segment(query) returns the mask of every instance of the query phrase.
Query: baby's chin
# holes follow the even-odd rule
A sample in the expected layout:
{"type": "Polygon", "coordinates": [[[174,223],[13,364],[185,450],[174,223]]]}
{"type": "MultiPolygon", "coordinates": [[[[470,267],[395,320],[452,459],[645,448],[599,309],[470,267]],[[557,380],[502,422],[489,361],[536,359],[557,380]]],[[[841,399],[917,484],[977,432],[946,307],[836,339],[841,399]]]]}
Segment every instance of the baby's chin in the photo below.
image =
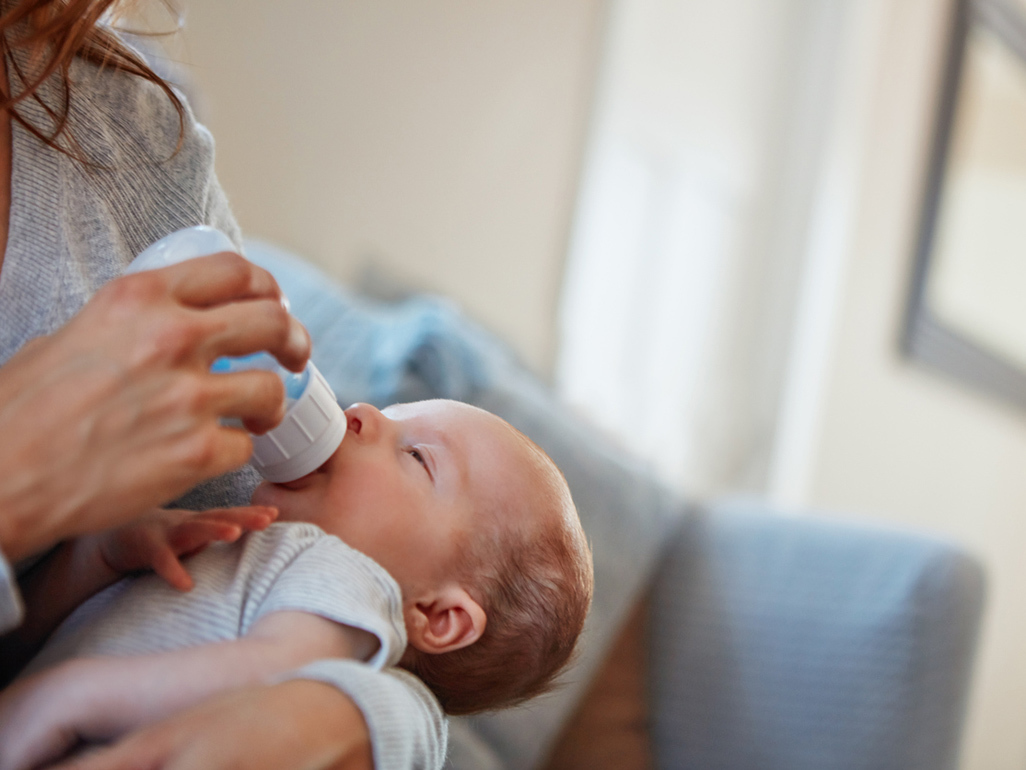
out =
{"type": "Polygon", "coordinates": [[[264,481],[256,487],[251,497],[251,504],[278,508],[279,512],[278,521],[285,521],[289,520],[287,513],[287,506],[283,508],[281,498],[280,500],[282,490],[275,485],[267,481],[264,481]]]}
{"type": "Polygon", "coordinates": [[[308,521],[308,517],[303,515],[303,509],[291,495],[291,490],[284,486],[266,481],[262,481],[254,491],[251,498],[251,504],[273,507],[278,510],[277,522],[298,521],[308,521]]]}

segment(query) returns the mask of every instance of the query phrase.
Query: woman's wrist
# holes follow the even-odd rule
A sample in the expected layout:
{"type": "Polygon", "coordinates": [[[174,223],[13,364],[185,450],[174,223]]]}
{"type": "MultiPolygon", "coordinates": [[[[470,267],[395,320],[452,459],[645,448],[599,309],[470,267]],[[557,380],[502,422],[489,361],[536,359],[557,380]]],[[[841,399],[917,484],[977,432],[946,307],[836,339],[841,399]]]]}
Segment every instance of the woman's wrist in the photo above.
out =
{"type": "MultiPolygon", "coordinates": [[[[84,435],[87,426],[75,426],[67,419],[71,401],[80,396],[83,387],[70,376],[64,367],[51,361],[46,349],[51,337],[30,342],[0,369],[0,435],[4,436],[0,451],[0,547],[12,563],[44,551],[68,535],[67,524],[74,520],[75,504],[81,504],[85,486],[68,477],[64,455],[79,448],[72,446],[75,428],[84,435]]],[[[116,389],[112,382],[106,390],[116,389]]]]}
{"type": "MultiPolygon", "coordinates": [[[[0,477],[0,550],[12,564],[34,553],[35,541],[43,541],[42,535],[34,532],[45,518],[38,505],[34,503],[35,470],[18,461],[25,455],[7,457],[8,453],[0,449],[0,462],[4,469],[0,477]]],[[[7,427],[8,421],[0,417],[0,427],[7,427]]],[[[45,542],[38,546],[39,551],[45,549],[45,542]]]]}
{"type": "Polygon", "coordinates": [[[21,496],[16,494],[0,481],[0,552],[13,564],[31,555],[44,551],[50,543],[44,532],[32,523],[43,520],[43,513],[21,496]]]}
{"type": "Polygon", "coordinates": [[[31,569],[21,580],[22,594],[28,609],[23,625],[17,632],[27,649],[34,651],[76,607],[91,596],[117,580],[120,576],[105,566],[97,548],[90,543],[73,540],[61,544],[31,569]]]}
{"type": "Polygon", "coordinates": [[[103,552],[102,539],[106,533],[98,533],[79,537],[61,544],[59,550],[67,561],[66,573],[69,577],[73,575],[76,582],[82,586],[81,592],[90,596],[120,579],[123,575],[110,566],[103,552]]]}

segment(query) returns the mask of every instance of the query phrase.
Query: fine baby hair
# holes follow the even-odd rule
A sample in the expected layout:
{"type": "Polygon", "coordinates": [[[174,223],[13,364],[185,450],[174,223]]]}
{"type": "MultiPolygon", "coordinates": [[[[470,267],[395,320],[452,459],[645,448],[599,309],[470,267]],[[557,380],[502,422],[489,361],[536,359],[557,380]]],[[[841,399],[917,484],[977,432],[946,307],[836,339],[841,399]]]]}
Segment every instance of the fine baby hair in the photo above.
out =
{"type": "Polygon", "coordinates": [[[484,525],[465,537],[461,575],[488,616],[485,631],[475,643],[458,650],[436,655],[422,653],[410,647],[399,664],[427,683],[448,714],[459,715],[489,711],[516,705],[552,689],[555,678],[571,661],[590,606],[593,590],[592,555],[564,477],[549,456],[532,441],[507,423],[506,427],[522,445],[527,462],[523,494],[496,503],[495,510],[479,512],[484,525]],[[541,527],[523,527],[519,522],[541,521],[541,527]]]}

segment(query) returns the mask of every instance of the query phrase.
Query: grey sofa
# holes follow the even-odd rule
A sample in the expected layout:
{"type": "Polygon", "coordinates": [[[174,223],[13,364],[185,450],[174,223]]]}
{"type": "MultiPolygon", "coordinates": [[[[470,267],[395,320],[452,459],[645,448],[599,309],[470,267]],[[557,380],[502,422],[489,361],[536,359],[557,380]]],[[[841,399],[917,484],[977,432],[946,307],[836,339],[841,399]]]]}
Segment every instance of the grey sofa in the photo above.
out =
{"type": "Polygon", "coordinates": [[[380,404],[433,397],[453,398],[480,405],[510,420],[550,453],[566,474],[595,553],[596,593],[578,661],[557,692],[515,710],[453,721],[449,765],[454,770],[524,769],[540,767],[641,595],[651,596],[648,628],[650,737],[656,765],[665,768],[824,770],[942,769],[955,767],[983,594],[983,575],[975,561],[955,547],[925,536],[838,522],[824,516],[783,514],[753,499],[692,506],[654,481],[645,468],[565,409],[491,337],[442,300],[418,297],[388,304],[355,296],[300,260],[255,241],[247,246],[247,256],[273,271],[315,339],[314,358],[344,404],[359,400],[380,404]]]}

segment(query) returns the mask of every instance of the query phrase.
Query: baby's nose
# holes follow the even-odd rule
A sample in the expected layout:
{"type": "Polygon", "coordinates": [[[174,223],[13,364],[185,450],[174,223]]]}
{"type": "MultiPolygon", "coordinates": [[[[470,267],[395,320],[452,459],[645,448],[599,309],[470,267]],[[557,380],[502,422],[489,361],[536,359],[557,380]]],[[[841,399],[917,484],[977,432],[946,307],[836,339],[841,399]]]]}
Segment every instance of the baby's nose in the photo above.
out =
{"type": "Polygon", "coordinates": [[[347,418],[347,431],[354,436],[358,437],[364,441],[374,441],[381,433],[387,418],[376,408],[369,404],[357,403],[344,410],[347,418]]]}
{"type": "Polygon", "coordinates": [[[347,413],[347,429],[351,432],[358,435],[361,433],[362,427],[362,420],[354,414],[347,413]]]}

